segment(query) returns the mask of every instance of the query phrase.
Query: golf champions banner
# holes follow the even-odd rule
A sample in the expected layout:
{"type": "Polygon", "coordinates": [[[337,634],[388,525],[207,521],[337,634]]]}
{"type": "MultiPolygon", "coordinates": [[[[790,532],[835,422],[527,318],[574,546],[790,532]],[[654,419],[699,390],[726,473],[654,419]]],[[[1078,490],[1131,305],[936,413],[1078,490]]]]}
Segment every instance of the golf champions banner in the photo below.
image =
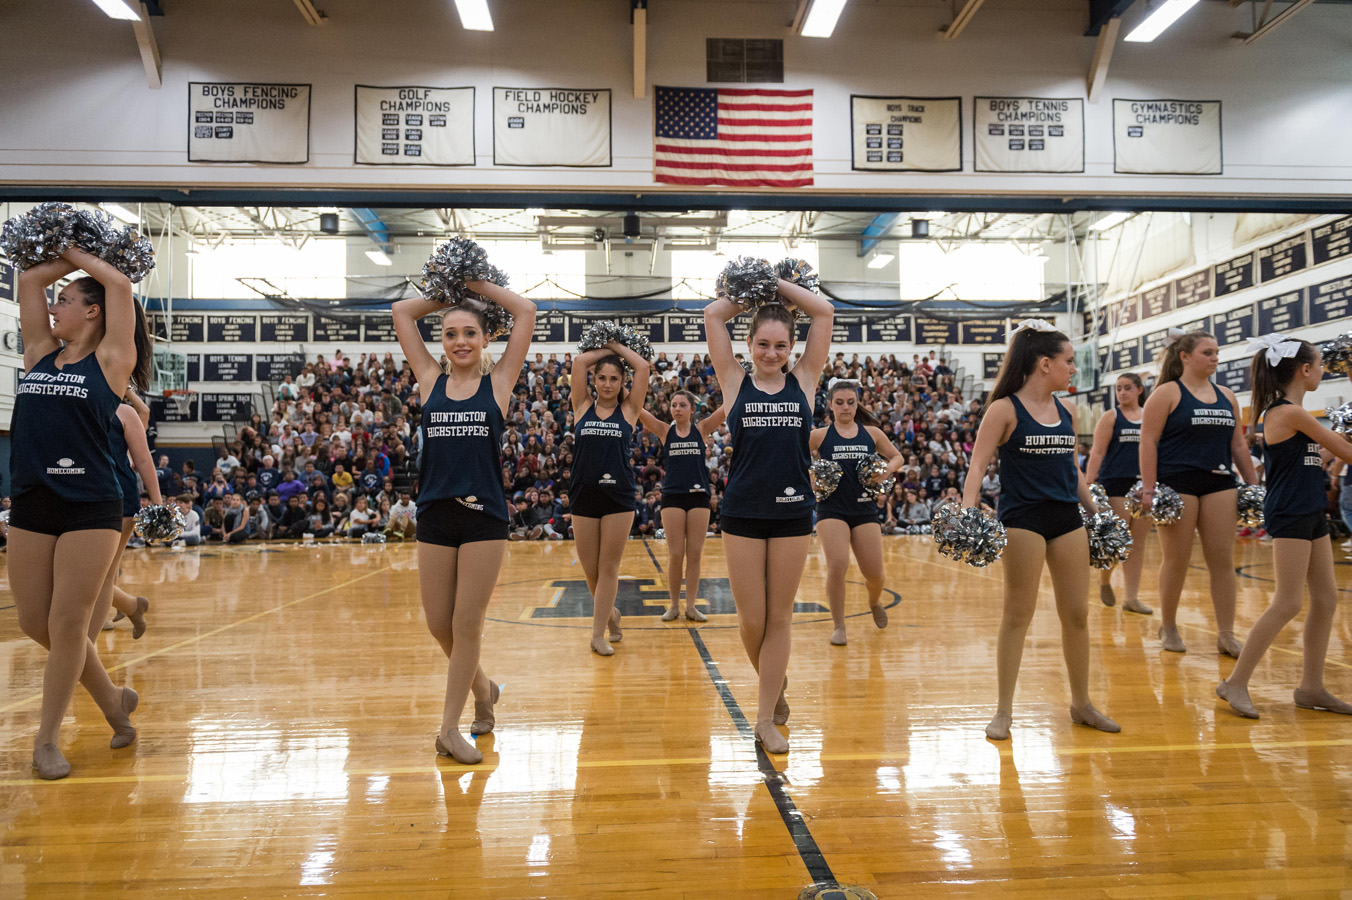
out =
{"type": "Polygon", "coordinates": [[[474,87],[442,88],[419,86],[382,87],[359,85],[355,87],[355,163],[366,165],[409,165],[458,166],[474,164],[474,87]]]}
{"type": "Polygon", "coordinates": [[[1221,102],[1217,101],[1116,99],[1114,103],[1114,172],[1131,174],[1184,174],[1199,175],[1222,174],[1221,102]]]}
{"type": "Polygon", "coordinates": [[[494,144],[494,164],[508,166],[611,167],[611,91],[607,89],[529,88],[508,88],[496,87],[493,100],[494,144]]]}
{"type": "Polygon", "coordinates": [[[974,126],[975,170],[990,172],[1079,173],[1084,171],[1085,147],[1083,99],[1016,97],[974,97],[974,126]]]}
{"type": "Polygon", "coordinates": [[[961,128],[961,100],[957,98],[888,97],[851,95],[852,136],[852,168],[856,170],[941,172],[961,170],[962,147],[961,128]]]}
{"type": "Polygon", "coordinates": [[[188,86],[188,161],[200,162],[306,163],[309,156],[310,84],[208,83],[190,82],[188,86]]]}

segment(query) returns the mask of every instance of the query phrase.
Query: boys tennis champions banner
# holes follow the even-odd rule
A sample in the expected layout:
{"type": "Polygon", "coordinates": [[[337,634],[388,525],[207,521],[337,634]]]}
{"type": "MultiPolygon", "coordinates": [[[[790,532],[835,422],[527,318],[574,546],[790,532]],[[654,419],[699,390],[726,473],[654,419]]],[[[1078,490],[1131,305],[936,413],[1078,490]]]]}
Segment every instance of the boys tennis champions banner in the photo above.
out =
{"type": "Polygon", "coordinates": [[[408,165],[457,166],[474,165],[474,87],[442,88],[423,86],[384,87],[357,85],[355,89],[355,135],[354,162],[363,165],[408,165]]]}
{"type": "Polygon", "coordinates": [[[188,161],[200,162],[308,163],[311,85],[305,84],[216,83],[189,82],[188,161]]]}
{"type": "Polygon", "coordinates": [[[1078,173],[1084,172],[1085,146],[1083,100],[1070,98],[1000,97],[974,97],[975,171],[991,172],[1078,173]]]}
{"type": "Polygon", "coordinates": [[[1172,99],[1150,100],[1115,99],[1113,108],[1114,120],[1114,172],[1130,174],[1171,174],[1222,175],[1221,103],[1217,101],[1201,101],[1172,99]]]}
{"type": "Polygon", "coordinates": [[[608,167],[612,165],[611,146],[611,89],[521,88],[494,87],[493,100],[494,142],[494,165],[510,166],[608,167]]]}

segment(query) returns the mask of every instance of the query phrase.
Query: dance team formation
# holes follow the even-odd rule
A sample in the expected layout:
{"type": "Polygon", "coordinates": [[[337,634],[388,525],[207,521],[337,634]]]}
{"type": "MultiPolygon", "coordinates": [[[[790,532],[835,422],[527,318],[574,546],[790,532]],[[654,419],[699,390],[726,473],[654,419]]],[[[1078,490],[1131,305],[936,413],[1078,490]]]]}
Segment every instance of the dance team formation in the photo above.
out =
{"type": "Polygon", "coordinates": [[[590,651],[611,657],[624,636],[615,602],[621,555],[631,534],[663,534],[668,542],[670,605],[662,619],[705,621],[696,604],[703,542],[712,529],[720,533],[743,646],[758,675],[754,738],[769,753],[785,753],[792,610],[814,529],[825,557],[832,644],[845,644],[845,574],[852,554],[863,576],[874,625],[885,628],[882,532],[932,528],[941,551],[979,566],[1002,557],[1004,592],[996,662],[997,701],[987,738],[1010,738],[1016,681],[1044,564],[1051,576],[1070,688],[1070,721],[1109,733],[1120,727],[1092,703],[1087,615],[1091,561],[1100,568],[1100,599],[1113,607],[1110,565],[1124,569],[1127,612],[1153,614],[1140,598],[1141,544],[1152,523],[1160,525],[1159,635],[1163,651],[1185,653],[1176,618],[1195,531],[1202,540],[1221,652],[1238,660],[1215,691],[1238,716],[1258,718],[1248,685],[1260,659],[1311,593],[1296,706],[1349,715],[1352,707],[1325,690],[1323,672],[1337,596],[1325,487],[1327,462],[1352,463],[1352,440],[1306,413],[1301,402],[1325,375],[1320,348],[1276,334],[1255,340],[1251,427],[1263,426],[1264,516],[1277,572],[1272,601],[1242,644],[1236,635],[1233,551],[1245,484],[1258,484],[1235,395],[1214,382],[1218,343],[1206,332],[1173,332],[1154,386],[1123,375],[1087,454],[1077,443],[1072,410],[1062,399],[1076,373],[1071,339],[1044,320],[1019,323],[989,398],[968,408],[929,361],[831,359],[832,308],[802,261],[734,260],[718,279],[718,296],[706,308],[707,357],[669,362],[631,330],[599,321],[564,363],[528,362],[536,311],[469,240],[443,243],[425,266],[422,297],[392,304],[403,365],[311,366],[283,386],[273,424],[255,420],[204,486],[152,465],[146,434],[151,345],[132,284],[147,267],[135,235],[85,234],[70,207],[46,204],[6,224],[0,247],[17,266],[25,371],[15,400],[8,537],[9,575],[21,629],[48,651],[32,767],[46,780],[69,775],[58,733],[78,681],[113,728],[112,748],[131,745],[138,694],[108,677],[93,640],[113,606],[143,634],[148,602],[116,587],[119,558],[130,537],[198,542],[215,530],[227,543],[281,536],[390,533],[415,539],[421,600],[429,630],[447,656],[445,701],[434,750],[467,765],[483,759],[459,725],[473,696],[472,736],[493,731],[500,690],[481,665],[483,624],[510,539],[571,538],[594,601],[590,651]],[[415,460],[417,490],[397,493],[384,475],[415,460]],[[417,320],[440,316],[440,359],[423,343],[417,320]],[[233,512],[214,529],[199,504],[226,498],[233,512]],[[739,316],[749,320],[744,344],[730,335],[739,316]],[[375,496],[390,507],[384,522],[368,508],[375,496]],[[356,499],[336,523],[332,508],[356,499]]]}

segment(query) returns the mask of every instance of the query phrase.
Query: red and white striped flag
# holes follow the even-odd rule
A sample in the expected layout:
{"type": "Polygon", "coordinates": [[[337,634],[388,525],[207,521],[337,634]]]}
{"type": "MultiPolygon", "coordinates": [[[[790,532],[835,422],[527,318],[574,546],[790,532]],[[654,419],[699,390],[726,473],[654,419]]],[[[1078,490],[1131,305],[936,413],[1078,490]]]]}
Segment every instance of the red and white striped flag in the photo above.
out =
{"type": "Polygon", "coordinates": [[[800,187],[813,185],[812,129],[813,90],[656,87],[656,131],[654,153],[656,182],[683,185],[720,185],[738,187],[800,187]]]}

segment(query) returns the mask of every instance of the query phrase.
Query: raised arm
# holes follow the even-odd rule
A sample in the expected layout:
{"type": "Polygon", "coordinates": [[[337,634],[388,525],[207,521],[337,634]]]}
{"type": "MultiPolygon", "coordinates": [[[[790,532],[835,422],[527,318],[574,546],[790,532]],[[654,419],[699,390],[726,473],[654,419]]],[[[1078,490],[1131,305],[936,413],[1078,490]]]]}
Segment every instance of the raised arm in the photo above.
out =
{"type": "Polygon", "coordinates": [[[1115,410],[1109,409],[1101,417],[1095,429],[1090,454],[1084,475],[1087,482],[1092,483],[1097,481],[1100,468],[1106,453],[1106,448],[1111,441],[1116,415],[1115,410]]]}
{"type": "Polygon", "coordinates": [[[999,446],[1005,442],[1015,427],[1016,419],[1012,403],[1005,397],[991,405],[982,418],[963,489],[962,504],[965,508],[977,506],[981,495],[980,483],[985,471],[994,457],[999,446]]]}
{"type": "Polygon", "coordinates": [[[644,407],[639,414],[639,421],[645,430],[653,434],[656,439],[661,442],[665,442],[670,427],[668,423],[663,422],[657,418],[644,407]]]}
{"type": "Polygon", "coordinates": [[[734,402],[746,372],[736,360],[727,323],[742,310],[730,300],[720,298],[710,303],[705,309],[705,326],[707,347],[723,397],[722,407],[726,409],[734,402]]]}
{"type": "Polygon", "coordinates": [[[127,405],[120,405],[116,414],[121,424],[133,467],[141,479],[154,505],[163,505],[163,500],[153,462],[147,442],[145,429],[136,411],[127,405]]]}
{"type": "Polygon", "coordinates": [[[528,353],[533,334],[536,311],[535,304],[509,289],[490,282],[469,282],[467,287],[511,313],[514,318],[514,323],[505,348],[492,373],[494,394],[500,405],[505,407],[515,386],[528,353]]]}
{"type": "Polygon", "coordinates": [[[1352,438],[1333,431],[1319,422],[1310,412],[1296,406],[1289,405],[1277,407],[1267,413],[1268,421],[1274,421],[1274,417],[1280,417],[1280,421],[1318,443],[1336,459],[1331,473],[1335,481],[1347,465],[1352,463],[1352,438]]]}
{"type": "Polygon", "coordinates": [[[625,345],[613,340],[606,346],[609,350],[619,355],[633,370],[632,386],[624,401],[625,415],[631,425],[638,421],[638,414],[643,409],[648,389],[650,377],[650,366],[646,359],[625,345]]]}
{"type": "Polygon", "coordinates": [[[832,332],[834,309],[829,300],[792,282],[779,279],[779,295],[791,305],[810,317],[811,322],[804,350],[792,370],[805,394],[811,397],[828,359],[832,332]]]}
{"type": "Polygon", "coordinates": [[[86,251],[72,247],[61,254],[65,259],[94,278],[103,286],[105,295],[104,302],[105,334],[95,352],[106,380],[117,396],[123,395],[136,365],[137,353],[135,335],[137,323],[132,285],[128,277],[112,265],[86,251]]]}
{"type": "Polygon", "coordinates": [[[18,299],[20,307],[20,324],[24,346],[24,370],[31,369],[37,362],[60,347],[60,342],[52,335],[46,290],[50,286],[75,271],[77,267],[66,259],[62,258],[37,264],[18,274],[18,299]]]}
{"type": "Polygon", "coordinates": [[[587,371],[603,357],[611,352],[608,348],[604,347],[580,353],[574,356],[570,373],[570,397],[572,410],[576,420],[590,407],[592,402],[587,382],[587,371]]]}
{"type": "Polygon", "coordinates": [[[428,350],[416,323],[422,317],[447,308],[442,304],[421,298],[409,298],[393,302],[391,309],[394,326],[401,349],[418,383],[421,399],[425,404],[438,377],[442,373],[441,366],[428,350]]]}
{"type": "Polygon", "coordinates": [[[698,422],[696,427],[704,440],[707,441],[710,435],[726,420],[727,412],[723,406],[720,407],[698,422]]]}

